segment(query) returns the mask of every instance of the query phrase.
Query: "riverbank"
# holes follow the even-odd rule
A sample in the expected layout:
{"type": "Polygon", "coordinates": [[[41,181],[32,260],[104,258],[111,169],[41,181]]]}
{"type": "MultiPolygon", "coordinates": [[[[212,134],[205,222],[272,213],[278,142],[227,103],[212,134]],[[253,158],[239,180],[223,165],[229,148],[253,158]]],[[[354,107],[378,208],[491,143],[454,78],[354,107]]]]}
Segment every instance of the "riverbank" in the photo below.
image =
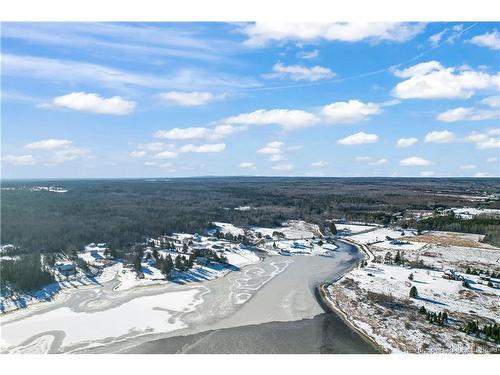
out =
{"type": "MultiPolygon", "coordinates": [[[[325,282],[320,284],[317,289],[318,298],[323,306],[335,314],[347,325],[368,343],[374,347],[379,353],[390,353],[387,349],[378,344],[376,340],[355,324],[349,317],[340,307],[335,301],[328,291],[329,286],[341,280],[347,273],[346,273],[334,281],[325,282]]],[[[360,253],[364,255],[364,260],[369,261],[374,259],[373,255],[366,246],[347,239],[342,239],[341,241],[357,248],[360,253]]],[[[359,260],[357,267],[359,267],[361,260],[359,260]]]]}

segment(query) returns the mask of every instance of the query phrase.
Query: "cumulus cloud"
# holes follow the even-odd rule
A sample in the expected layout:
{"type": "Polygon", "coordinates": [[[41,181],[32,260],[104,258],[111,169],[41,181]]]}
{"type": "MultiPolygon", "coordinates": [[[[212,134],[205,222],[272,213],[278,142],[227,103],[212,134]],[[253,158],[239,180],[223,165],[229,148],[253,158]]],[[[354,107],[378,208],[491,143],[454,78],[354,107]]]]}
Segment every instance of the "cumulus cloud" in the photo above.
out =
{"type": "Polygon", "coordinates": [[[500,50],[500,34],[497,30],[493,30],[493,31],[483,34],[475,36],[474,37],[470,39],[470,42],[477,45],[489,48],[495,50],[500,50]]]}
{"type": "Polygon", "coordinates": [[[432,163],[428,160],[424,159],[420,157],[412,156],[414,157],[411,157],[400,160],[399,164],[405,166],[427,166],[431,164],[432,163]]]}
{"type": "Polygon", "coordinates": [[[310,164],[311,167],[316,168],[321,168],[326,167],[329,163],[325,161],[319,160],[321,161],[314,162],[310,164]]]}
{"type": "Polygon", "coordinates": [[[397,142],[397,147],[400,148],[406,148],[411,146],[417,143],[419,139],[415,138],[399,138],[397,142]]]}
{"type": "Polygon", "coordinates": [[[450,143],[456,141],[456,137],[455,133],[445,130],[441,131],[433,131],[426,134],[425,138],[425,142],[428,143],[450,143]]]}
{"type": "Polygon", "coordinates": [[[146,156],[146,151],[142,150],[143,151],[135,150],[128,155],[135,158],[142,158],[146,156]]]}
{"type": "Polygon", "coordinates": [[[174,140],[188,140],[207,137],[210,132],[209,128],[201,127],[190,127],[186,128],[174,128],[170,130],[159,130],[153,135],[157,138],[164,138],[174,140]]]}
{"type": "Polygon", "coordinates": [[[286,130],[294,130],[312,126],[320,121],[318,117],[311,113],[300,110],[276,109],[268,110],[260,109],[253,112],[245,113],[225,119],[224,122],[228,124],[253,125],[270,125],[275,124],[280,126],[286,130]]]}
{"type": "Polygon", "coordinates": [[[269,160],[275,162],[275,161],[279,161],[284,159],[284,143],[279,141],[274,141],[267,144],[263,147],[258,150],[257,153],[263,154],[265,155],[269,155],[269,160]]]}
{"type": "Polygon", "coordinates": [[[491,96],[483,99],[481,102],[486,105],[492,108],[500,108],[500,95],[498,96],[491,96]]]}
{"type": "Polygon", "coordinates": [[[213,101],[224,97],[224,95],[217,96],[210,92],[206,92],[194,91],[190,92],[182,91],[171,91],[159,94],[161,100],[170,105],[189,106],[189,107],[206,105],[213,101]]]}
{"type": "Polygon", "coordinates": [[[27,154],[29,155],[8,155],[4,156],[1,158],[2,162],[6,162],[6,163],[18,166],[28,166],[35,165],[35,159],[33,155],[27,154]]]}
{"type": "Polygon", "coordinates": [[[71,146],[73,142],[65,139],[47,139],[45,140],[38,141],[30,143],[29,143],[24,146],[26,149],[35,150],[52,150],[71,146]]]}
{"type": "Polygon", "coordinates": [[[351,100],[344,102],[335,102],[324,106],[321,110],[321,114],[326,122],[331,123],[353,123],[368,119],[370,116],[382,113],[382,110],[378,104],[372,103],[364,103],[358,100],[351,100]]]}
{"type": "Polygon", "coordinates": [[[370,102],[364,103],[358,100],[351,100],[343,102],[335,102],[324,106],[314,112],[308,112],[303,110],[285,109],[277,109],[265,110],[261,109],[248,113],[244,113],[221,120],[224,124],[247,125],[276,125],[280,126],[285,130],[295,130],[310,127],[319,124],[353,123],[369,119],[372,116],[382,113],[382,105],[370,102]]]}
{"type": "Polygon", "coordinates": [[[164,151],[159,152],[152,157],[155,159],[169,159],[176,158],[178,155],[178,153],[173,151],[166,150],[164,151]]]}
{"type": "Polygon", "coordinates": [[[225,124],[221,124],[223,125],[218,125],[212,128],[204,127],[175,128],[168,130],[159,130],[153,135],[157,138],[163,138],[173,140],[182,140],[205,139],[220,139],[245,129],[245,127],[243,126],[236,127],[231,125],[225,124]]]}
{"type": "Polygon", "coordinates": [[[88,151],[84,149],[75,146],[72,141],[64,139],[47,139],[26,144],[24,148],[34,151],[38,151],[39,153],[38,158],[44,161],[48,164],[58,164],[70,161],[88,153],[88,151]]]}
{"type": "Polygon", "coordinates": [[[369,134],[364,132],[361,132],[351,135],[339,140],[337,143],[339,144],[346,145],[353,145],[370,144],[375,143],[378,141],[379,137],[375,134],[369,134]]]}
{"type": "Polygon", "coordinates": [[[370,162],[369,164],[373,166],[382,165],[387,163],[387,159],[383,158],[381,159],[379,159],[375,161],[370,162]]]}
{"type": "Polygon", "coordinates": [[[179,150],[179,152],[184,153],[188,152],[199,153],[216,153],[221,152],[226,149],[226,145],[223,143],[219,143],[217,144],[209,144],[197,145],[189,144],[182,146],[179,150]]]}
{"type": "Polygon", "coordinates": [[[243,162],[238,165],[240,168],[247,169],[256,169],[256,167],[254,163],[252,162],[243,162]]]}
{"type": "Polygon", "coordinates": [[[500,73],[493,75],[483,72],[465,69],[458,72],[456,68],[446,68],[437,61],[431,61],[418,64],[403,70],[394,70],[394,75],[401,78],[405,78],[405,80],[397,84],[392,92],[394,96],[403,99],[407,99],[416,98],[420,99],[469,98],[479,90],[496,88],[500,88],[500,73]]]}
{"type": "Polygon", "coordinates": [[[242,27],[241,31],[248,36],[245,44],[256,47],[263,46],[272,41],[281,42],[294,41],[292,42],[308,43],[324,40],[331,41],[356,42],[361,41],[379,42],[383,41],[398,42],[403,42],[411,39],[424,30],[425,25],[417,23],[399,23],[391,22],[385,23],[367,22],[353,23],[334,23],[316,22],[304,23],[282,22],[256,22],[242,27]]]}
{"type": "Polygon", "coordinates": [[[470,121],[479,121],[495,119],[500,119],[500,110],[488,110],[470,107],[459,107],[457,108],[451,109],[441,113],[437,116],[437,120],[445,122],[470,121]]]}
{"type": "Polygon", "coordinates": [[[124,115],[128,114],[134,111],[136,103],[132,101],[126,100],[119,96],[115,96],[108,98],[104,98],[95,93],[77,92],[73,92],[62,96],[55,97],[49,105],[44,105],[44,107],[54,107],[67,109],[82,112],[101,114],[124,115]]]}
{"type": "Polygon", "coordinates": [[[278,63],[273,66],[273,73],[263,75],[265,79],[283,78],[288,78],[294,81],[299,81],[303,80],[313,82],[325,79],[333,78],[336,74],[328,68],[323,67],[319,66],[307,67],[299,65],[294,65],[286,66],[281,63],[278,63]]]}

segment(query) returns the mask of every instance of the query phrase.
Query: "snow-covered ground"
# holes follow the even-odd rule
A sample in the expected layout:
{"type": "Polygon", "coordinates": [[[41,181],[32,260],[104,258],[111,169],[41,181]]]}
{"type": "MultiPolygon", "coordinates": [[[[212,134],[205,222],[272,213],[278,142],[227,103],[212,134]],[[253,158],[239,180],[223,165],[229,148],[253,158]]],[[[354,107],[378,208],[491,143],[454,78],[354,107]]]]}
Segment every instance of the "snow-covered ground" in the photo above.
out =
{"type": "Polygon", "coordinates": [[[403,267],[386,265],[373,264],[365,268],[353,270],[338,283],[330,285],[328,289],[332,300],[346,315],[353,325],[372,337],[381,346],[392,352],[440,352],[463,353],[486,352],[494,351],[495,345],[465,334],[457,329],[463,321],[478,320],[484,323],[499,322],[498,314],[500,290],[478,283],[478,277],[466,275],[466,279],[470,282],[471,288],[464,288],[461,282],[443,279],[442,272],[415,269],[411,270],[403,267]],[[422,305],[429,311],[437,313],[446,311],[451,322],[442,327],[429,323],[424,316],[417,312],[422,305]],[[418,289],[419,298],[409,299],[409,291],[412,285],[418,289]],[[412,282],[408,278],[411,272],[415,276],[412,282]]]}
{"type": "Polygon", "coordinates": [[[260,233],[263,237],[268,236],[272,237],[274,232],[279,232],[284,235],[286,239],[306,239],[320,236],[319,227],[315,224],[308,223],[304,221],[298,220],[291,220],[283,224],[284,225],[280,227],[271,228],[257,227],[251,227],[252,231],[256,233],[260,233]]]}
{"type": "Polygon", "coordinates": [[[493,322],[499,323],[500,299],[500,289],[489,286],[477,276],[462,274],[469,284],[469,288],[462,286],[462,282],[442,278],[443,270],[450,269],[464,272],[467,267],[496,272],[500,272],[500,250],[491,246],[484,247],[479,241],[482,236],[448,232],[430,232],[420,237],[409,231],[405,231],[405,236],[401,236],[401,231],[382,228],[373,231],[345,237],[357,243],[364,245],[381,263],[388,251],[394,256],[398,250],[407,261],[423,261],[426,266],[435,268],[435,270],[405,268],[401,266],[377,263],[370,261],[366,267],[353,270],[347,274],[338,282],[330,285],[327,289],[330,301],[352,325],[369,336],[389,352],[436,352],[469,353],[498,351],[500,346],[465,334],[458,329],[464,323],[473,320],[486,324],[493,322]],[[417,313],[421,306],[434,313],[447,312],[450,318],[449,323],[442,327],[428,322],[424,315],[417,313]],[[475,244],[474,247],[441,244],[451,240],[460,242],[475,244]],[[420,297],[414,299],[408,298],[411,286],[416,286],[420,297]],[[385,240],[385,236],[399,239],[400,244],[385,240]],[[413,273],[413,280],[409,280],[409,273],[413,273]]]}
{"type": "Polygon", "coordinates": [[[498,209],[491,209],[477,208],[464,207],[460,208],[452,208],[451,211],[452,211],[459,217],[463,219],[471,219],[478,215],[499,216],[500,216],[500,210],[498,209]]]}
{"type": "Polygon", "coordinates": [[[215,222],[214,223],[214,224],[220,232],[224,234],[225,235],[229,233],[234,236],[238,236],[239,235],[243,236],[244,234],[244,230],[229,223],[215,222]]]}
{"type": "Polygon", "coordinates": [[[359,243],[365,244],[369,244],[377,242],[381,242],[386,240],[386,237],[397,239],[401,239],[403,237],[404,240],[409,240],[407,239],[415,234],[411,231],[407,230],[404,231],[400,230],[396,230],[388,228],[378,228],[374,230],[364,233],[356,234],[348,236],[347,237],[359,243]]]}
{"type": "Polygon", "coordinates": [[[338,223],[340,224],[335,224],[337,230],[348,231],[352,234],[355,234],[361,232],[367,231],[378,228],[378,226],[368,225],[347,224],[342,224],[338,223]]]}
{"type": "MultiPolygon", "coordinates": [[[[45,331],[64,331],[63,345],[69,345],[86,341],[96,341],[111,337],[117,337],[145,332],[151,333],[158,332],[168,332],[185,327],[185,323],[181,321],[180,317],[188,312],[193,311],[196,305],[203,300],[197,297],[201,291],[195,288],[137,298],[114,308],[91,313],[74,311],[68,307],[62,307],[40,315],[33,315],[25,319],[2,326],[2,332],[0,345],[4,348],[20,344],[32,336],[37,327],[43,326],[45,331]],[[130,327],[130,321],[134,321],[134,327],[130,327]],[[99,329],[88,329],[98,325],[99,329]]],[[[46,334],[45,340],[53,340],[53,334],[46,334]]],[[[21,346],[17,350],[24,351],[25,348],[21,346]]]]}

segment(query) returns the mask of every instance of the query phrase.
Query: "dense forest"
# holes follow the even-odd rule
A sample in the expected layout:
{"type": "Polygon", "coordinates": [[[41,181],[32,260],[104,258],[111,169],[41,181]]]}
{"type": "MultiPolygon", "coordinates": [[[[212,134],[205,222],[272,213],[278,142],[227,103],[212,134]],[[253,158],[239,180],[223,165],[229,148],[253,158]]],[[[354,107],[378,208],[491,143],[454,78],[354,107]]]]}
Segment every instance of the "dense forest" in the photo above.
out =
{"type": "MultiPolygon", "coordinates": [[[[327,218],[377,222],[387,224],[395,220],[395,214],[410,210],[444,208],[462,206],[482,206],[499,209],[499,201],[493,200],[484,202],[472,201],[465,195],[481,196],[500,193],[499,179],[425,179],[383,178],[279,178],[263,177],[233,178],[198,178],[121,180],[3,181],[1,200],[1,243],[16,245],[19,253],[50,252],[61,250],[72,252],[91,242],[106,242],[119,249],[125,249],[146,236],[155,236],[176,231],[200,232],[206,229],[212,221],[228,221],[238,225],[276,226],[288,219],[302,219],[323,225],[327,218]],[[52,186],[67,189],[65,193],[31,190],[35,186],[52,186]],[[251,206],[250,210],[237,210],[241,206],[251,206]]],[[[486,223],[486,227],[477,228],[463,227],[463,231],[472,230],[480,233],[488,228],[498,231],[498,221],[486,223]]],[[[429,222],[427,227],[452,229],[451,223],[429,222]]]]}

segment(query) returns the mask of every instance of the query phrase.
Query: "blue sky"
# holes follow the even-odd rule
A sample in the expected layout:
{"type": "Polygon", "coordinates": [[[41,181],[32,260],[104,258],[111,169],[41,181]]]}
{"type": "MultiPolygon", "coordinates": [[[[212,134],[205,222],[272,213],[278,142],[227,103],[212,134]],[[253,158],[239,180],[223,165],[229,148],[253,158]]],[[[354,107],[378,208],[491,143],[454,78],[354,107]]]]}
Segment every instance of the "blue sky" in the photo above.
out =
{"type": "Polygon", "coordinates": [[[290,24],[278,23],[2,23],[2,178],[136,177],[230,175],[359,176],[500,176],[500,149],[500,25],[496,23],[329,23],[290,24]]]}

